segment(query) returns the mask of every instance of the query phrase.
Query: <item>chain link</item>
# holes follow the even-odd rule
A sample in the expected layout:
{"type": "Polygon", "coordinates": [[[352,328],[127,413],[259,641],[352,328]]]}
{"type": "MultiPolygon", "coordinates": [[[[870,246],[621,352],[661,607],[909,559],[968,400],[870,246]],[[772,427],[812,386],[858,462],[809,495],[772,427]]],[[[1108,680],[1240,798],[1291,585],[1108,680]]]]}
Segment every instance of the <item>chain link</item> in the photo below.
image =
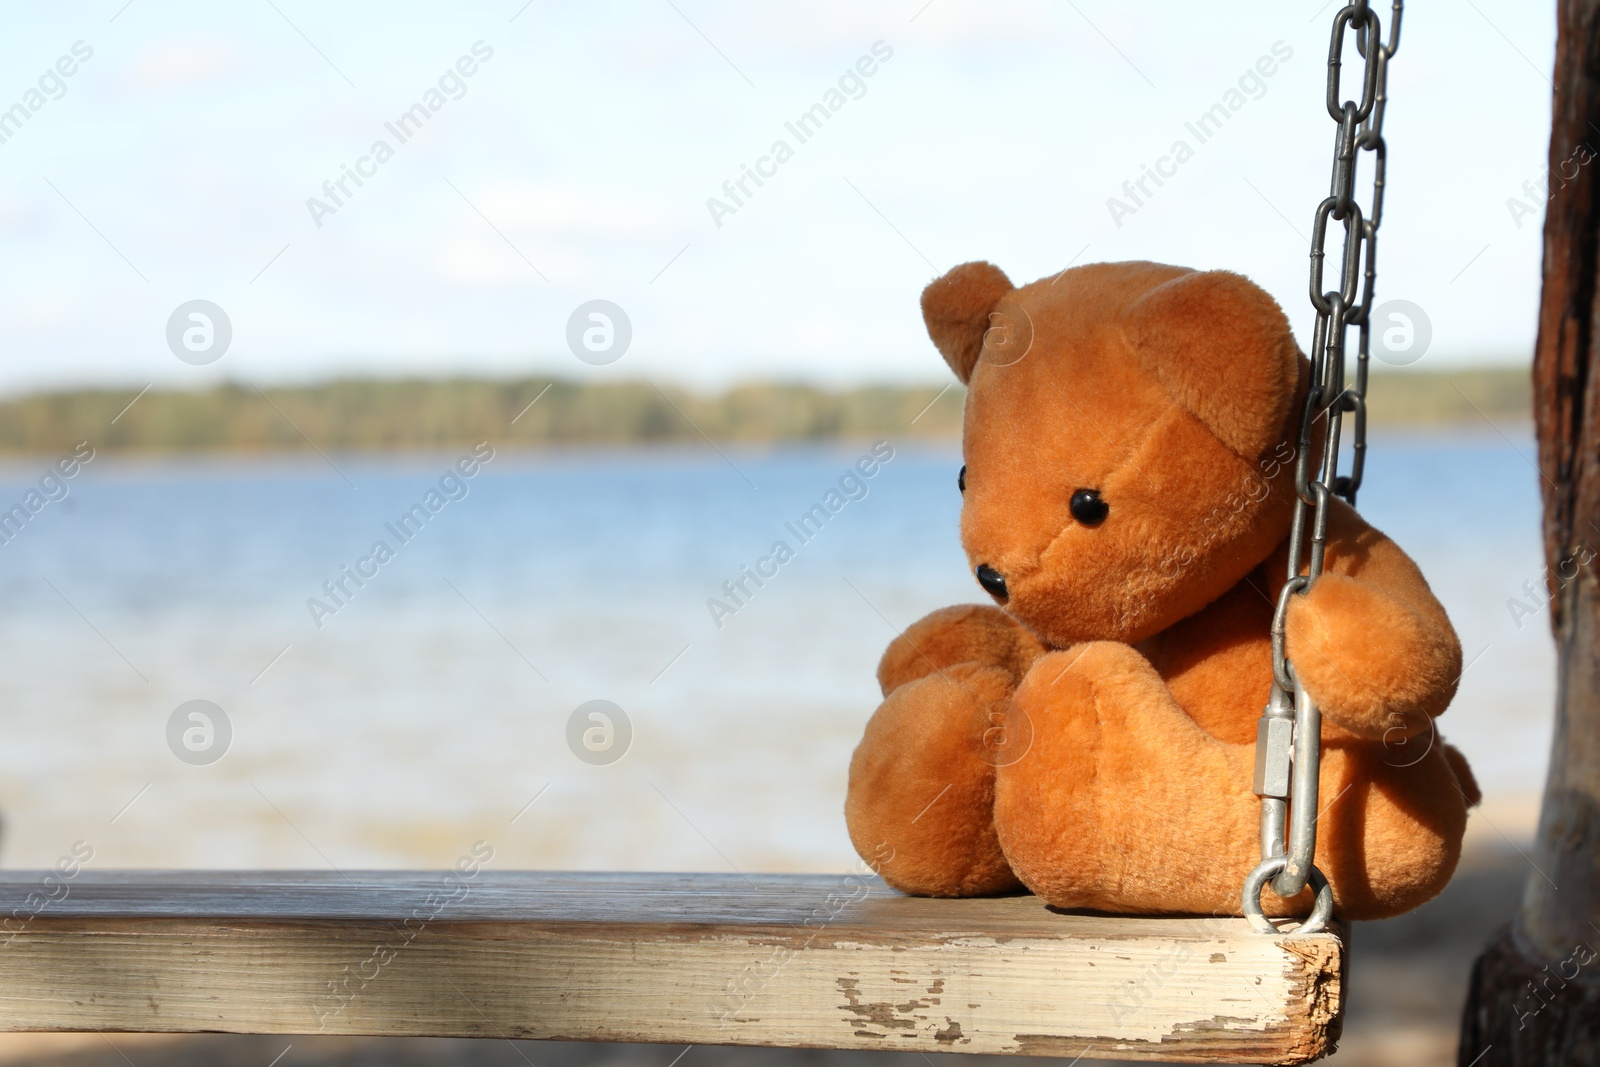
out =
{"type": "Polygon", "coordinates": [[[1307,934],[1324,928],[1332,913],[1332,889],[1314,865],[1320,760],[1320,711],[1298,681],[1285,650],[1285,624],[1291,598],[1306,594],[1322,573],[1331,498],[1336,495],[1354,505],[1364,472],[1370,319],[1376,271],[1376,240],[1385,189],[1386,145],[1383,136],[1388,64],[1399,44],[1403,0],[1393,0],[1387,42],[1383,42],[1379,15],[1366,0],[1355,0],[1335,14],[1330,44],[1326,94],[1327,112],[1336,124],[1330,194],[1316,208],[1312,235],[1309,296],[1316,313],[1310,356],[1311,375],[1300,427],[1295,474],[1296,499],[1289,540],[1288,577],[1279,597],[1271,627],[1273,682],[1258,728],[1254,791],[1262,798],[1260,861],[1243,888],[1243,910],[1253,927],[1268,934],[1278,931],[1264,916],[1260,898],[1265,885],[1285,899],[1312,885],[1316,897],[1312,913],[1294,932],[1307,934]],[[1357,51],[1363,59],[1360,101],[1342,97],[1341,70],[1347,30],[1355,30],[1357,51]],[[1329,220],[1343,225],[1338,289],[1323,291],[1329,220]],[[1341,477],[1337,471],[1343,415],[1354,414],[1351,472],[1341,477]],[[1365,213],[1356,197],[1356,179],[1362,153],[1369,153],[1373,162],[1372,193],[1365,213]],[[1347,380],[1346,341],[1351,326],[1358,330],[1354,382],[1347,380]]]}

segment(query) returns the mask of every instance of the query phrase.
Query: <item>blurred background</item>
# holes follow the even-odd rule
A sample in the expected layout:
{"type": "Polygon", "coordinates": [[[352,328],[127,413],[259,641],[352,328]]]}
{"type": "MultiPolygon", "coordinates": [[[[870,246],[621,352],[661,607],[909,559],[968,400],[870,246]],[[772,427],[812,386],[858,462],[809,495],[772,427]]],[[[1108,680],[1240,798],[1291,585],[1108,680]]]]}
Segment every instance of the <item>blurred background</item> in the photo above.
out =
{"type": "MultiPolygon", "coordinates": [[[[916,298],[930,278],[967,259],[992,259],[1020,283],[1094,260],[1147,259],[1245,272],[1278,297],[1307,346],[1306,255],[1312,212],[1327,188],[1333,126],[1322,104],[1331,3],[771,2],[238,3],[111,0],[14,12],[0,51],[0,409],[0,679],[9,731],[0,755],[0,864],[41,868],[86,841],[98,867],[443,867],[484,839],[504,868],[840,871],[854,862],[841,813],[847,758],[878,699],[872,670],[894,632],[939,605],[981,599],[957,542],[960,393],[925,337],[916,298]],[[816,537],[752,594],[726,589],[873,449],[890,457],[816,537]],[[1194,125],[1219,102],[1227,121],[1194,125]]],[[[1553,12],[1454,1],[1411,8],[1389,81],[1389,168],[1377,287],[1408,330],[1370,389],[1374,432],[1361,510],[1416,557],[1457,624],[1469,665],[1442,732],[1468,755],[1486,792],[1458,882],[1428,909],[1355,931],[1355,974],[1342,1063],[1449,1063],[1468,962],[1510,910],[1522,884],[1550,737],[1553,679],[1528,393],[1546,192],[1553,12]]],[[[296,1042],[283,1063],[669,1062],[681,1049],[315,1040],[296,1042]]],[[[287,1041],[36,1037],[0,1041],[16,1062],[268,1062],[287,1041]]],[[[699,1049],[689,1056],[770,1063],[837,1055],[699,1049]]]]}

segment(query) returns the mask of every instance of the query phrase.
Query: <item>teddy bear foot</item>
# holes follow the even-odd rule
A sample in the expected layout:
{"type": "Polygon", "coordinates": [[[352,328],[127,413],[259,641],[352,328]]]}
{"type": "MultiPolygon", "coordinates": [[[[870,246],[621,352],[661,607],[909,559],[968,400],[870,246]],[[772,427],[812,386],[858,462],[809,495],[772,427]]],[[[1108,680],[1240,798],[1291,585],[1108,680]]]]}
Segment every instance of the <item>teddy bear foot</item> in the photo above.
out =
{"type": "MultiPolygon", "coordinates": [[[[1242,882],[1259,859],[1259,801],[1251,791],[1254,745],[1225,743],[1209,735],[1184,713],[1148,660],[1126,644],[1096,641],[1038,659],[1012,699],[1010,731],[1029,740],[1023,757],[997,768],[994,821],[1006,859],[1026,887],[1056,906],[1125,913],[1239,915],[1242,882]]],[[[1316,863],[1333,885],[1336,915],[1351,920],[1381,919],[1415,908],[1441,891],[1457,864],[1473,784],[1460,785],[1448,747],[1425,738],[1403,750],[1356,739],[1326,742],[1322,754],[1316,863]]],[[[1304,916],[1312,905],[1308,890],[1288,900],[1264,893],[1262,907],[1271,916],[1304,916]]]]}
{"type": "Polygon", "coordinates": [[[1470,804],[1477,800],[1477,789],[1460,755],[1432,734],[1410,739],[1404,746],[1341,741],[1325,745],[1323,752],[1317,862],[1334,886],[1337,915],[1350,920],[1376,920],[1400,914],[1424,904],[1442,891],[1458,864],[1470,804]]]}
{"type": "Polygon", "coordinates": [[[870,721],[851,762],[846,808],[848,831],[859,855],[891,885],[911,895],[952,897],[996,894],[1021,889],[1000,847],[993,820],[996,735],[1014,680],[1005,669],[968,663],[954,666],[900,685],[889,694],[870,721]]]}
{"type": "MultiPolygon", "coordinates": [[[[1028,740],[1025,755],[998,768],[994,819],[1006,858],[1025,886],[1055,906],[1125,913],[1239,914],[1240,885],[1258,858],[1258,804],[1250,793],[1252,758],[1247,746],[1225,744],[1208,735],[1176,703],[1162,678],[1139,652],[1119,642],[1090,642],[1037,659],[1012,700],[1010,732],[1028,740]]],[[[1310,900],[1282,905],[1289,914],[1310,900]]]]}

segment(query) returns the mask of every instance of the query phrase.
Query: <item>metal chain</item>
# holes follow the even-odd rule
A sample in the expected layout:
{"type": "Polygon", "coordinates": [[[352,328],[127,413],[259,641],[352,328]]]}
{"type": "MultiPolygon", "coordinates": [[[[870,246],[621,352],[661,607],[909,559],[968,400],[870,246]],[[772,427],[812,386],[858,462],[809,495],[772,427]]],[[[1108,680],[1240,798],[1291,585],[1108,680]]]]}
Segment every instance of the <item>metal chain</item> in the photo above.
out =
{"type": "Polygon", "coordinates": [[[1311,375],[1300,427],[1295,474],[1296,499],[1289,540],[1287,581],[1280,594],[1271,627],[1273,682],[1258,728],[1254,791],[1262,800],[1260,838],[1261,862],[1245,880],[1242,909],[1254,928],[1263,933],[1279,932],[1262,912],[1261,893],[1268,883],[1281,898],[1296,896],[1310,883],[1316,894],[1312,912],[1294,933],[1321,931],[1332,915],[1332,888],[1314,864],[1320,760],[1320,711],[1297,679],[1285,650],[1285,621],[1292,597],[1304,595],[1322,574],[1331,495],[1338,495],[1353,505],[1364,472],[1370,318],[1375,280],[1376,234],[1381,221],[1387,149],[1382,135],[1388,63],[1398,46],[1403,2],[1394,0],[1387,42],[1383,41],[1378,13],[1364,0],[1356,0],[1335,14],[1329,52],[1326,100],[1328,113],[1337,125],[1330,195],[1316,208],[1311,244],[1310,299],[1316,313],[1311,349],[1311,375]],[[1364,60],[1359,100],[1342,97],[1341,63],[1347,29],[1355,30],[1357,50],[1364,60]],[[1344,226],[1338,289],[1323,291],[1326,236],[1330,220],[1344,226]],[[1370,204],[1365,213],[1355,195],[1357,165],[1362,151],[1371,152],[1374,170],[1370,204]],[[1354,414],[1351,474],[1337,474],[1343,414],[1354,414]],[[1345,343],[1351,326],[1359,328],[1354,383],[1346,382],[1345,343]],[[1318,422],[1325,417],[1318,469],[1313,479],[1311,463],[1318,422]],[[1311,532],[1308,554],[1305,537],[1308,520],[1311,532]]]}

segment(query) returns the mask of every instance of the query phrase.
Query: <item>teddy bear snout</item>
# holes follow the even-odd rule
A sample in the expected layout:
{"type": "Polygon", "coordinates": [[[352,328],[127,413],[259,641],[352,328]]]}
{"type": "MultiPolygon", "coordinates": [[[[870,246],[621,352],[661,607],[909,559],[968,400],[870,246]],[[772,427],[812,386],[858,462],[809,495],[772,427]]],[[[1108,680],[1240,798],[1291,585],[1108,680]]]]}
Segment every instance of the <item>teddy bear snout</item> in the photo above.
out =
{"type": "Polygon", "coordinates": [[[1006,581],[1003,575],[986,563],[979,565],[976,569],[976,577],[981,586],[992,596],[999,601],[1004,602],[1008,599],[1008,591],[1006,581]]]}

